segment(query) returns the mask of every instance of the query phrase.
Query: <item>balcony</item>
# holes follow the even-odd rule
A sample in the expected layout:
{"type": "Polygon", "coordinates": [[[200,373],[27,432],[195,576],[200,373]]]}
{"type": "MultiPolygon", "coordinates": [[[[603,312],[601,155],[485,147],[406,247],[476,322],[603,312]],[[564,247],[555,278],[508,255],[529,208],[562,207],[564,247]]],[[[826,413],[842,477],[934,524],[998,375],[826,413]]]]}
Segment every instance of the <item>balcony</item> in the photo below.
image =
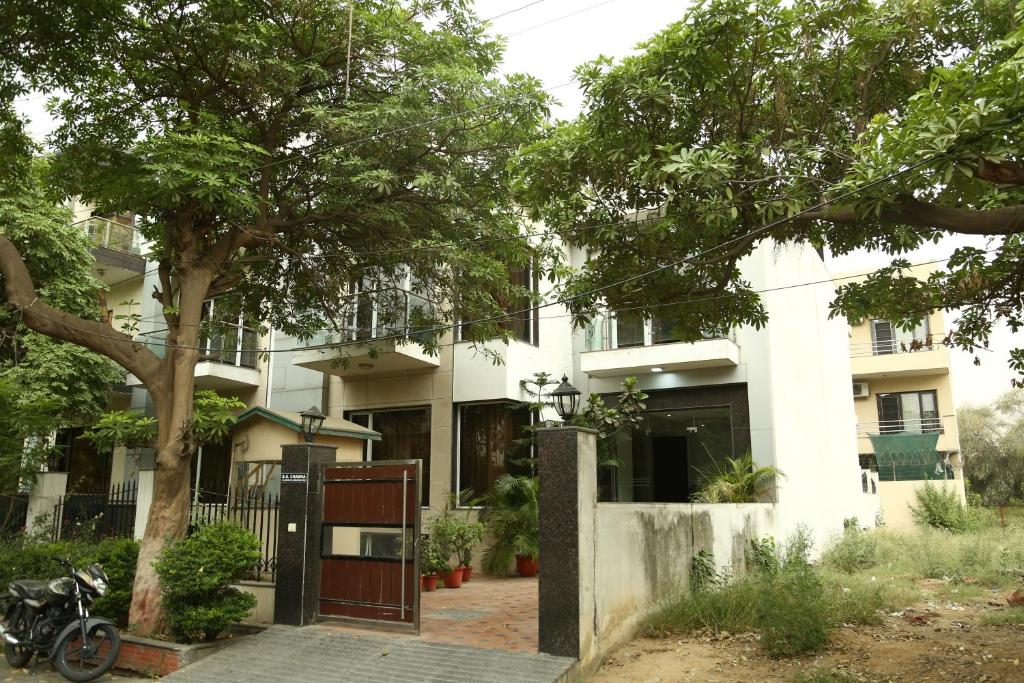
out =
{"type": "Polygon", "coordinates": [[[597,317],[586,329],[586,351],[580,355],[581,371],[595,377],[604,377],[653,372],[674,372],[708,368],[734,367],[739,364],[739,347],[732,332],[726,335],[712,334],[697,342],[682,342],[674,335],[668,323],[656,320],[625,320],[608,314],[597,317]]]}
{"type": "Polygon", "coordinates": [[[862,453],[873,453],[874,449],[869,437],[872,435],[905,433],[909,434],[938,433],[939,437],[936,447],[940,452],[960,451],[958,432],[955,416],[950,415],[944,416],[932,416],[921,418],[906,418],[901,420],[859,421],[857,427],[858,451],[862,453]]]}
{"type": "Polygon", "coordinates": [[[380,302],[374,294],[359,294],[352,297],[353,304],[351,314],[346,321],[350,326],[336,331],[321,331],[292,352],[292,363],[301,367],[341,377],[360,377],[436,370],[440,365],[440,357],[427,354],[419,343],[389,337],[396,335],[417,338],[417,333],[411,323],[415,317],[416,310],[431,305],[425,298],[403,289],[394,288],[378,298],[388,297],[388,308],[399,311],[398,321],[385,321],[382,316],[380,302]]]}
{"type": "MultiPolygon", "coordinates": [[[[259,334],[257,330],[243,325],[232,325],[215,334],[203,338],[200,343],[200,357],[195,369],[195,388],[229,392],[255,388],[259,385],[260,373],[258,367],[259,357],[259,334]]],[[[159,357],[165,358],[167,329],[137,335],[136,341],[144,343],[159,357]]],[[[130,374],[128,384],[137,386],[142,383],[130,374]]]]}
{"type": "Polygon", "coordinates": [[[949,358],[947,348],[941,344],[941,337],[937,335],[930,335],[923,338],[906,341],[891,339],[851,344],[851,370],[854,379],[884,378],[898,376],[915,376],[944,375],[949,373],[949,358]]]}
{"type": "Polygon", "coordinates": [[[111,284],[145,273],[145,260],[142,256],[139,235],[133,226],[101,217],[91,217],[73,224],[82,230],[90,239],[96,261],[95,274],[104,282],[111,284]]]}

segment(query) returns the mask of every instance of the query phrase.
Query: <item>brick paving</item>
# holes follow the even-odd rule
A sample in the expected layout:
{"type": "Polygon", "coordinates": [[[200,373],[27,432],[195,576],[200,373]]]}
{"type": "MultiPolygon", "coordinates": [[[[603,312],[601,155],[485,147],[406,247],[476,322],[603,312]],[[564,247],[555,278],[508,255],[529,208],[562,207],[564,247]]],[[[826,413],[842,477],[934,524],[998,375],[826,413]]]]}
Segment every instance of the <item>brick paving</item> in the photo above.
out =
{"type": "Polygon", "coordinates": [[[473,579],[458,589],[446,589],[439,587],[435,592],[421,592],[421,625],[420,638],[426,641],[516,652],[538,652],[538,579],[517,577],[497,578],[474,573],[473,579]]]}
{"type": "Polygon", "coordinates": [[[387,683],[566,683],[575,679],[576,668],[574,660],[546,655],[508,652],[429,642],[419,639],[360,634],[320,625],[303,627],[274,626],[260,634],[240,639],[230,647],[221,650],[162,679],[170,683],[322,683],[332,682],[387,683]]]}

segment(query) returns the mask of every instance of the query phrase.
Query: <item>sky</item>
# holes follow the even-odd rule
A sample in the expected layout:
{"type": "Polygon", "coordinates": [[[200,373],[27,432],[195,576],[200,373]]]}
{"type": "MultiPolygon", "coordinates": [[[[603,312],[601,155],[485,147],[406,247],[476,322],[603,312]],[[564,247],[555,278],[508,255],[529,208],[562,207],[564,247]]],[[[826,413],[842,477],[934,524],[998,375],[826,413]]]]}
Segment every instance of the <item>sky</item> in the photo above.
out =
{"type": "MultiPolygon", "coordinates": [[[[507,0],[476,0],[478,16],[492,19],[493,31],[507,37],[507,46],[503,71],[507,73],[528,73],[540,79],[559,103],[551,113],[558,118],[570,118],[579,112],[583,96],[573,82],[574,67],[603,55],[618,58],[632,54],[636,45],[682,17],[689,3],[684,0],[507,0]]],[[[956,404],[989,402],[1009,388],[1013,374],[1006,365],[1009,349],[1024,345],[1024,332],[1015,334],[1003,327],[995,331],[988,351],[979,351],[980,366],[974,366],[974,355],[951,349],[952,377],[956,404]]],[[[856,252],[839,258],[826,257],[828,266],[835,273],[884,266],[890,260],[884,255],[856,252]]],[[[913,263],[945,258],[958,246],[967,244],[984,245],[980,238],[950,237],[935,245],[930,245],[906,257],[913,263]]],[[[44,97],[31,95],[19,104],[19,109],[30,117],[32,134],[41,140],[54,125],[43,109],[44,97]]],[[[947,314],[947,326],[955,318],[955,314],[947,314]]]]}

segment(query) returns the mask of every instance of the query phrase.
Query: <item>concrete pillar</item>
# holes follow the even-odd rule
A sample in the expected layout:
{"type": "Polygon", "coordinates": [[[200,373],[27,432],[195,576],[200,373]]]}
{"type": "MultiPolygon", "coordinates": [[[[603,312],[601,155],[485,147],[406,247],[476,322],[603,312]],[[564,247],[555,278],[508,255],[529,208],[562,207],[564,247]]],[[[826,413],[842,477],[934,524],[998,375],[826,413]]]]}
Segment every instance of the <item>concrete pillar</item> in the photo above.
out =
{"type": "Polygon", "coordinates": [[[59,498],[66,494],[68,476],[68,472],[40,472],[35,475],[35,480],[29,495],[26,520],[26,531],[31,534],[43,531],[42,527],[44,520],[52,521],[52,515],[59,498]]]}
{"type": "Polygon", "coordinates": [[[327,404],[323,412],[332,417],[343,417],[344,405],[344,383],[343,378],[331,375],[329,380],[328,399],[327,404]]]}
{"type": "Polygon", "coordinates": [[[595,583],[594,529],[597,498],[596,431],[572,426],[537,430],[540,485],[539,502],[539,538],[541,567],[539,582],[539,650],[544,653],[578,659],[583,667],[591,658],[594,650],[595,583]]]}
{"type": "Polygon", "coordinates": [[[137,492],[135,516],[134,535],[135,539],[142,539],[148,522],[148,517],[153,500],[155,472],[154,468],[138,469],[137,476],[137,492]]]}
{"type": "Polygon", "coordinates": [[[282,445],[281,490],[278,520],[277,564],[274,615],[274,624],[305,625],[315,621],[319,591],[320,526],[322,510],[323,488],[321,484],[322,465],[336,462],[336,446],[303,443],[282,445]]]}

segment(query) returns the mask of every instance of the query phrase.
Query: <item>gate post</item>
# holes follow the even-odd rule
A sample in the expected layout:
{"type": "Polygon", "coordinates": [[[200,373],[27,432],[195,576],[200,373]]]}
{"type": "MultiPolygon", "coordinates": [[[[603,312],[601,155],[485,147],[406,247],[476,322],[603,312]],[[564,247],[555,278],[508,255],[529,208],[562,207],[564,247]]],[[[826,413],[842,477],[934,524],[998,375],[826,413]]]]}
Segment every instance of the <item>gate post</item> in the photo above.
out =
{"type": "Polygon", "coordinates": [[[541,570],[539,576],[539,650],[543,653],[574,658],[582,663],[588,660],[593,650],[595,601],[594,530],[597,497],[596,430],[576,427],[556,427],[537,430],[540,485],[539,494],[539,539],[541,570]]]}
{"type": "Polygon", "coordinates": [[[321,485],[322,465],[336,462],[336,447],[317,444],[304,443],[282,445],[281,490],[278,513],[277,554],[274,624],[303,625],[312,623],[316,614],[319,585],[319,555],[323,489],[321,485]]]}
{"type": "MultiPolygon", "coordinates": [[[[39,532],[39,518],[54,514],[54,509],[59,499],[66,494],[68,476],[68,472],[37,472],[29,496],[26,517],[26,532],[39,532]]],[[[57,525],[59,520],[50,520],[57,525]]]]}

